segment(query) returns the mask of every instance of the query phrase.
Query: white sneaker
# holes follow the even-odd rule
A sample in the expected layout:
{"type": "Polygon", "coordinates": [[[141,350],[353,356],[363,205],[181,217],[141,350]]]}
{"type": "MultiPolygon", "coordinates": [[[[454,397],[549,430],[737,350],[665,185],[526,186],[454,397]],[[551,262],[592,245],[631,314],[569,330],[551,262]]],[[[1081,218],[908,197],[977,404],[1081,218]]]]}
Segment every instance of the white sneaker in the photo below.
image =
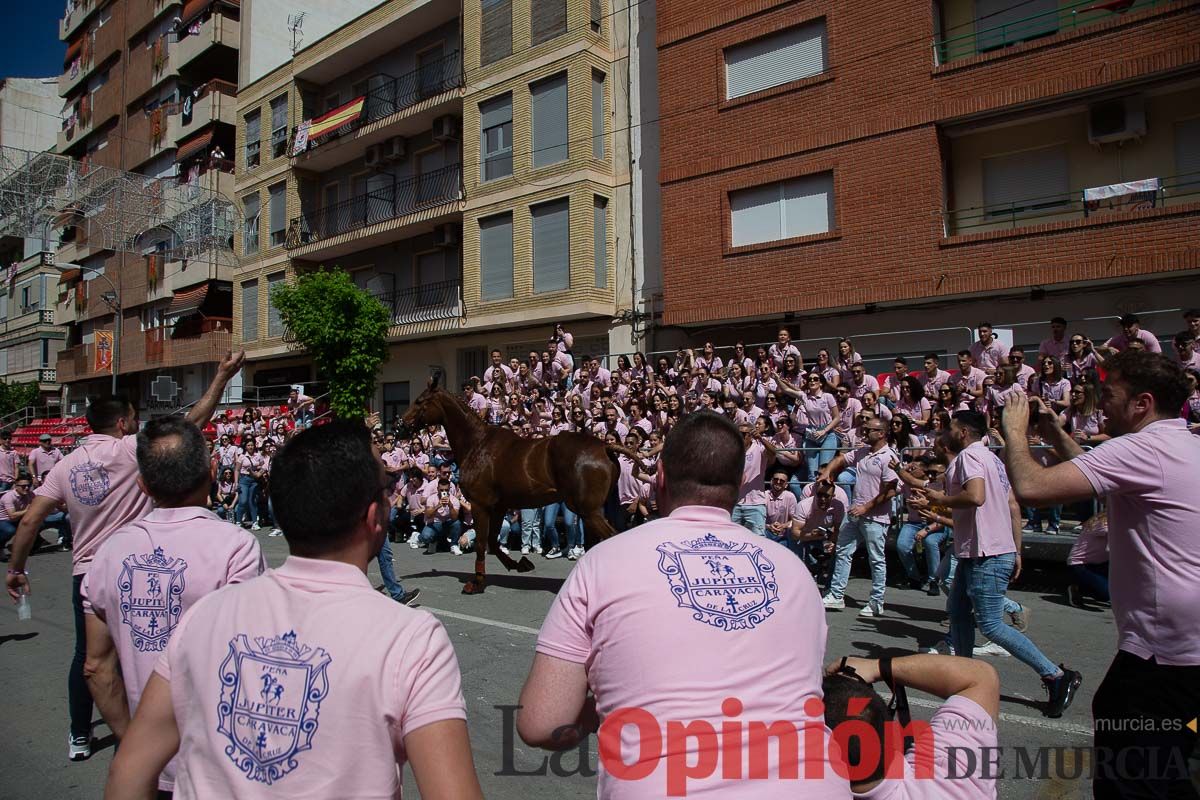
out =
{"type": "Polygon", "coordinates": [[[271,532],[269,533],[269,537],[278,537],[283,535],[282,529],[277,528],[273,528],[271,532]]]}
{"type": "Polygon", "coordinates": [[[461,556],[463,553],[461,549],[457,544],[453,544],[450,548],[450,552],[454,555],[461,556]]]}
{"type": "Polygon", "coordinates": [[[74,761],[82,761],[88,759],[91,754],[91,736],[86,736],[74,737],[69,734],[68,738],[69,748],[69,760],[74,761]]]}
{"type": "Polygon", "coordinates": [[[955,655],[955,651],[953,647],[948,645],[944,642],[940,642],[939,644],[931,647],[924,651],[928,654],[935,655],[941,655],[946,654],[951,655],[955,655]]]}
{"type": "Polygon", "coordinates": [[[253,531],[257,531],[261,530],[261,526],[256,522],[254,522],[251,526],[251,530],[253,531]]]}
{"type": "Polygon", "coordinates": [[[419,535],[414,531],[408,540],[408,545],[413,549],[418,549],[420,546],[419,535]]]}
{"type": "Polygon", "coordinates": [[[530,553],[531,549],[531,548],[527,546],[523,546],[521,549],[521,553],[524,555],[528,555],[530,553]]]}
{"type": "Polygon", "coordinates": [[[822,597],[822,603],[824,608],[830,610],[841,610],[845,608],[844,599],[836,599],[830,595],[826,595],[822,597]]]}
{"type": "Polygon", "coordinates": [[[506,555],[510,554],[509,548],[504,545],[499,545],[499,551],[506,555]]]}
{"type": "Polygon", "coordinates": [[[556,547],[552,547],[545,555],[545,559],[556,559],[562,557],[562,552],[556,547]]]}
{"type": "Polygon", "coordinates": [[[575,548],[576,558],[581,558],[585,553],[585,548],[582,546],[578,546],[575,548]]]}
{"type": "Polygon", "coordinates": [[[874,618],[883,617],[883,604],[881,603],[877,604],[873,602],[868,602],[867,606],[860,610],[858,617],[874,618]]]}
{"type": "Polygon", "coordinates": [[[992,641],[988,641],[983,645],[974,647],[972,652],[974,656],[988,656],[1009,657],[1012,655],[1001,646],[992,641]]]}

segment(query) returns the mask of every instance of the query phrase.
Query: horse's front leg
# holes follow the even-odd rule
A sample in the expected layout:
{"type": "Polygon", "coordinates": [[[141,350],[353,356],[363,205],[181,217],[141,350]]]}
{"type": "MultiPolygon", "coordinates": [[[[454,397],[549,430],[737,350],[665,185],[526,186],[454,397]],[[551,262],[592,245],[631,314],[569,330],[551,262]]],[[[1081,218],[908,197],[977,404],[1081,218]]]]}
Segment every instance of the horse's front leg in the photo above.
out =
{"type": "Polygon", "coordinates": [[[534,570],[534,565],[528,558],[523,556],[519,562],[515,561],[512,557],[500,549],[500,531],[503,525],[504,515],[499,509],[493,509],[491,514],[492,520],[488,538],[489,551],[497,557],[508,571],[528,572],[534,570]]]}
{"type": "Polygon", "coordinates": [[[493,514],[488,510],[477,504],[473,507],[474,522],[476,530],[475,549],[476,556],[474,576],[464,585],[462,593],[470,595],[482,593],[485,587],[486,573],[485,559],[489,543],[493,514]]]}

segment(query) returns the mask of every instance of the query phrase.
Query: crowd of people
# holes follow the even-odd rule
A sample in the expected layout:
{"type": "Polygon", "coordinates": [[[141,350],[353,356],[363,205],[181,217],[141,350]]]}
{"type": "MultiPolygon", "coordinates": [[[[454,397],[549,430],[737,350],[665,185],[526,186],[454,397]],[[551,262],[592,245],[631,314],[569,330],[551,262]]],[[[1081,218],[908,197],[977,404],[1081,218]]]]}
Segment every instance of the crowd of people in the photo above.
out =
{"type": "MultiPolygon", "coordinates": [[[[1187,775],[1162,772],[1193,745],[1187,731],[1133,724],[1200,711],[1200,653],[1192,611],[1200,584],[1199,312],[1175,339],[1176,358],[1153,352],[1159,340],[1123,316],[1120,334],[1100,345],[1067,332],[1060,318],[1030,367],[983,323],[976,343],[945,371],[935,353],[917,376],[897,357],[895,373],[877,382],[847,339],[807,363],[786,330],[753,356],[740,343],[726,362],[710,342],[652,365],[639,356],[612,365],[572,353],[572,337],[560,325],[544,353],[507,365],[497,350],[484,374],[463,383],[461,402],[487,420],[527,437],[586,432],[629,448],[605,513],[618,531],[636,529],[587,549],[571,508],[514,509],[505,521],[502,544],[579,561],[559,591],[538,640],[516,728],[526,743],[556,751],[598,731],[609,759],[601,770],[600,797],[652,797],[679,792],[676,756],[688,767],[682,784],[739,797],[743,762],[700,770],[710,750],[698,732],[743,715],[748,720],[785,719],[806,731],[796,742],[806,796],[995,796],[994,776],[975,772],[953,784],[955,749],[995,747],[1000,683],[976,655],[975,632],[1036,671],[1048,695],[1044,713],[1061,717],[1082,685],[1082,674],[1052,660],[1026,634],[1028,612],[1005,595],[1022,569],[1022,534],[1065,505],[1100,503],[1106,510],[1089,516],[1070,558],[1078,580],[1071,601],[1109,596],[1118,634],[1118,653],[1094,700],[1096,744],[1143,760],[1094,776],[1096,797],[1189,796],[1187,775]],[[898,548],[906,582],[946,600],[950,628],[940,655],[834,660],[826,666],[826,614],[845,609],[849,570],[860,543],[872,568],[870,593],[859,601],[859,617],[882,617],[888,585],[884,541],[899,520],[898,548]],[[880,731],[892,713],[871,687],[881,681],[894,695],[905,685],[948,698],[932,721],[938,754],[923,785],[912,752],[883,748],[849,775],[829,743],[840,723],[863,723],[880,731]],[[645,754],[644,720],[689,720],[679,750],[645,754]]],[[[139,431],[137,409],[121,398],[98,399],[87,410],[94,433],[37,479],[11,490],[34,494],[19,513],[6,585],[15,601],[31,591],[26,561],[50,515],[65,511],[71,525],[76,647],[68,681],[71,759],[90,755],[93,701],[120,741],[105,797],[397,796],[406,762],[424,797],[479,797],[455,650],[442,626],[403,590],[392,573],[391,542],[460,553],[472,546],[471,502],[456,487],[455,451],[445,432],[434,426],[403,438],[374,419],[315,425],[299,391],[280,420],[221,415],[215,443],[199,431],[208,423],[243,355],[231,355],[188,416],[153,420],[139,431]],[[253,532],[267,525],[286,538],[290,556],[269,571],[253,532]],[[365,576],[376,560],[393,602],[375,591],[365,576]]],[[[740,737],[721,746],[722,759],[747,756],[762,797],[792,796],[787,755],[755,752],[740,737]]]]}

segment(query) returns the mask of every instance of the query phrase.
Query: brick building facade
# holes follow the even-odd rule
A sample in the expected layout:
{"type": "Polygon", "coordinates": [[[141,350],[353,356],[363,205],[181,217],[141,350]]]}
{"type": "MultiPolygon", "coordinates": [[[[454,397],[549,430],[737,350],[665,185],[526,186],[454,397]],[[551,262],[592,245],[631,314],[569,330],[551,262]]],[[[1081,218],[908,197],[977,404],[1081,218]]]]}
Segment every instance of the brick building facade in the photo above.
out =
{"type": "MultiPolygon", "coordinates": [[[[694,0],[660,0],[658,7],[664,303],[663,322],[695,340],[701,326],[730,322],[763,323],[746,340],[772,336],[769,327],[781,320],[839,315],[838,336],[864,329],[929,327],[913,307],[937,300],[944,324],[971,324],[983,317],[959,319],[950,298],[977,300],[1000,295],[1092,291],[1116,283],[1148,285],[1194,275],[1200,260],[1200,5],[1191,0],[1135,2],[1124,14],[1071,2],[1035,2],[1018,16],[1012,1],[942,0],[931,5],[894,1],[871,3],[763,0],[715,5],[694,0]],[[1151,179],[1135,207],[1084,208],[1083,189],[1151,179]],[[828,223],[808,213],[825,198],[828,223]],[[779,181],[779,223],[769,199],[779,181]],[[1116,108],[1115,134],[1102,127],[1116,108]]],[[[1028,320],[1047,319],[1053,305],[1025,304],[1028,320]]],[[[1112,292],[1097,301],[1096,316],[1113,312],[1112,292]]],[[[987,305],[974,302],[966,314],[985,314],[987,305]]],[[[1161,322],[1167,336],[1180,322],[1161,322]]]]}

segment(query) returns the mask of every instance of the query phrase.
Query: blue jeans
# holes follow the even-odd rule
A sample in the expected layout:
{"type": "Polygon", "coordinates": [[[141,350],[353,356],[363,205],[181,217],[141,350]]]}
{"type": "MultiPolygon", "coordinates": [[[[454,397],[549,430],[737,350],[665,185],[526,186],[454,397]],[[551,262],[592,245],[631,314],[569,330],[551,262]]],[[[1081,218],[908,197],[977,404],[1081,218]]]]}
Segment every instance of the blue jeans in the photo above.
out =
{"type": "Polygon", "coordinates": [[[1044,509],[1032,508],[1026,509],[1028,522],[1032,527],[1040,529],[1043,521],[1048,522],[1048,527],[1057,530],[1059,527],[1061,518],[1062,506],[1052,506],[1044,509]]]}
{"type": "Polygon", "coordinates": [[[18,527],[9,520],[0,520],[0,548],[7,544],[9,540],[13,538],[18,527]]]}
{"type": "Polygon", "coordinates": [[[520,510],[521,538],[521,547],[541,550],[542,541],[539,529],[541,510],[534,508],[520,510]]]}
{"type": "Polygon", "coordinates": [[[420,535],[419,541],[423,544],[438,543],[444,539],[448,544],[456,544],[462,532],[462,524],[460,520],[435,520],[428,521],[420,535]]]}
{"type": "Polygon", "coordinates": [[[258,507],[256,494],[258,486],[257,482],[254,478],[244,475],[239,478],[239,494],[235,518],[235,522],[243,524],[256,524],[258,519],[258,507]]]}
{"type": "Polygon", "coordinates": [[[395,577],[393,563],[393,553],[391,543],[387,536],[384,536],[382,546],[377,558],[381,575],[386,589],[392,598],[398,600],[403,596],[404,590],[401,584],[395,577]]]}
{"type": "Polygon", "coordinates": [[[815,441],[806,437],[803,444],[804,448],[804,455],[810,477],[816,476],[818,469],[832,461],[836,455],[838,441],[835,434],[829,433],[821,440],[815,441]]]}
{"type": "Polygon", "coordinates": [[[1089,595],[1096,599],[1106,602],[1110,600],[1108,571],[1109,563],[1107,562],[1096,564],[1071,565],[1070,569],[1076,582],[1084,593],[1089,595]]]}
{"type": "Polygon", "coordinates": [[[766,522],[767,508],[765,504],[752,504],[738,503],[732,510],[732,522],[741,525],[757,535],[766,536],[766,522]]]}
{"type": "MultiPolygon", "coordinates": [[[[898,535],[896,546],[898,556],[908,577],[913,581],[922,580],[917,567],[914,549],[916,542],[915,535],[924,525],[907,521],[902,527],[898,535]]],[[[936,580],[940,563],[940,547],[947,535],[945,530],[928,533],[923,541],[927,572],[928,580],[936,580]]]]}
{"type": "Polygon", "coordinates": [[[846,517],[838,533],[835,564],[828,594],[835,599],[842,599],[849,579],[852,560],[860,539],[865,543],[872,576],[872,584],[869,601],[882,608],[886,584],[885,544],[887,525],[862,517],[846,517]]]}
{"type": "Polygon", "coordinates": [[[558,547],[559,539],[557,528],[557,518],[560,508],[567,531],[567,548],[582,546],[583,542],[582,528],[577,514],[570,510],[563,502],[549,504],[543,508],[542,516],[543,530],[543,540],[548,539],[548,547],[558,547]]]}
{"type": "MultiPolygon", "coordinates": [[[[1001,555],[958,559],[956,572],[951,586],[947,605],[950,616],[951,635],[957,655],[970,658],[974,648],[976,624],[984,636],[1036,671],[1043,679],[1057,675],[1058,669],[1027,637],[1004,622],[1006,603],[1005,593],[1015,565],[1015,552],[1001,555]]],[[[1015,611],[1020,606],[1008,600],[1008,607],[1015,611]]]]}

